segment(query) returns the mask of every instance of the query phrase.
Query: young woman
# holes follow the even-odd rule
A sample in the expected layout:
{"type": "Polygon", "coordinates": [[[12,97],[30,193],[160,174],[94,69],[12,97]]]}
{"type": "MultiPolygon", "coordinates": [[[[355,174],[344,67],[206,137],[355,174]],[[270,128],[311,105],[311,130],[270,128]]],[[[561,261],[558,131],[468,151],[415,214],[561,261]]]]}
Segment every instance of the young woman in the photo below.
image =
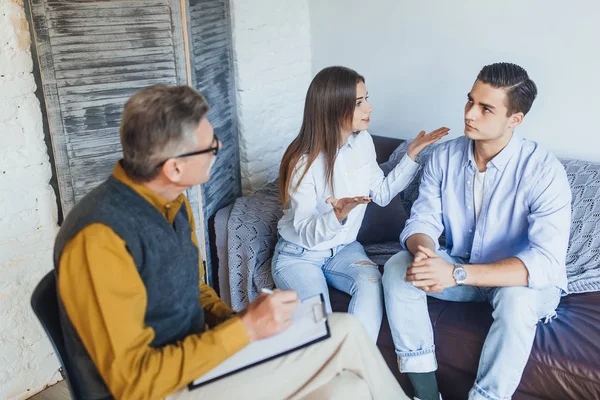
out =
{"type": "Polygon", "coordinates": [[[275,283],[279,288],[296,290],[300,298],[304,299],[320,293],[324,294],[327,312],[331,312],[328,284],[353,296],[348,311],[362,321],[372,339],[376,341],[382,319],[383,305],[381,277],[377,267],[367,256],[362,246],[356,240],[368,202],[372,201],[381,206],[385,206],[412,181],[419,167],[415,160],[420,151],[447,134],[449,128],[441,128],[428,134],[421,132],[409,146],[407,154],[385,178],[377,163],[373,141],[367,130],[373,108],[369,103],[364,78],[353,70],[343,67],[330,67],[322,70],[314,78],[307,92],[302,128],[285,153],[279,170],[279,185],[284,214],[278,224],[279,240],[276,246],[272,263],[272,271],[275,283]]]}

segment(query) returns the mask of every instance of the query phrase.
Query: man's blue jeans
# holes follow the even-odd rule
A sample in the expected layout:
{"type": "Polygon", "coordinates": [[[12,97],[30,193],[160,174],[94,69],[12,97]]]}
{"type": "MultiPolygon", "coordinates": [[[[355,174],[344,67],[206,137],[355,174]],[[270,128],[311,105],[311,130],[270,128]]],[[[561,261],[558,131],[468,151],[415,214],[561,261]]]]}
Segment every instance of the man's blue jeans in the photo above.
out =
{"type": "Polygon", "coordinates": [[[321,251],[309,250],[280,238],[276,246],[272,262],[272,273],[276,286],[281,289],[291,289],[296,291],[302,300],[321,293],[325,296],[327,313],[332,313],[328,289],[328,284],[352,296],[348,311],[360,320],[372,340],[376,342],[380,327],[383,313],[383,296],[381,282],[381,275],[377,267],[367,256],[362,245],[356,242],[321,251]]]}
{"type": "MultiPolygon", "coordinates": [[[[538,321],[543,318],[547,322],[554,316],[561,297],[561,290],[555,287],[539,290],[523,287],[488,288],[468,286],[456,286],[446,289],[441,294],[429,294],[404,281],[407,268],[413,260],[413,256],[407,251],[402,251],[391,258],[384,267],[383,283],[385,304],[401,372],[429,372],[437,370],[433,331],[427,308],[427,295],[448,301],[467,302],[482,302],[487,301],[494,307],[493,316],[494,320],[484,344],[475,383],[469,394],[469,400],[489,399],[509,399],[516,390],[531,351],[538,321]]],[[[441,249],[438,254],[452,264],[466,264],[465,260],[451,257],[441,249]]]]}

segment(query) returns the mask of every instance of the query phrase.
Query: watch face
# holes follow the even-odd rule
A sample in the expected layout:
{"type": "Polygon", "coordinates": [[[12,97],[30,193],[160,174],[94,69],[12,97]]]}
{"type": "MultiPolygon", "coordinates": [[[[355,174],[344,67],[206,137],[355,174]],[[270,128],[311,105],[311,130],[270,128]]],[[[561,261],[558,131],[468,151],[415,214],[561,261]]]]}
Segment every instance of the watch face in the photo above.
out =
{"type": "Polygon", "coordinates": [[[463,281],[466,279],[467,275],[466,270],[462,268],[456,268],[453,273],[454,277],[456,281],[463,281]]]}

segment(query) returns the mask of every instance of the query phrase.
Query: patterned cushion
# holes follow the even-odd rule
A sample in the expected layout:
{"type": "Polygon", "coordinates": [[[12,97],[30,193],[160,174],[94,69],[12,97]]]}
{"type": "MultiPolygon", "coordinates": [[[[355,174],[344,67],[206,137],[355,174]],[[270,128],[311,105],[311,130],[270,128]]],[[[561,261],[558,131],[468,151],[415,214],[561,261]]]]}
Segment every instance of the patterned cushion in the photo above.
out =
{"type": "Polygon", "coordinates": [[[227,225],[227,243],[229,278],[228,285],[230,289],[231,305],[234,310],[238,311],[244,308],[255,298],[259,295],[262,288],[272,288],[274,285],[271,274],[271,261],[275,245],[277,241],[277,222],[283,215],[279,201],[277,182],[273,182],[258,190],[251,195],[238,198],[234,204],[227,225]]]}
{"type": "Polygon", "coordinates": [[[569,291],[574,293],[581,292],[600,291],[600,163],[595,163],[578,160],[561,160],[566,170],[572,192],[572,220],[569,247],[567,257],[567,263],[568,287],[569,291]]]}

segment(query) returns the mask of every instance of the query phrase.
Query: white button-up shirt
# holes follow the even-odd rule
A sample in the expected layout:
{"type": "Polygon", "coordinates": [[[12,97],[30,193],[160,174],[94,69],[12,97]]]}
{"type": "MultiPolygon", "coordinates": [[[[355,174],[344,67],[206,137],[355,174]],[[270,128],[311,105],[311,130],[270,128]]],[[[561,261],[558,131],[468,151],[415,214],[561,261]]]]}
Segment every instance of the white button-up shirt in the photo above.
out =
{"type": "Polygon", "coordinates": [[[407,187],[416,175],[420,165],[405,155],[396,167],[385,177],[376,160],[376,153],[372,138],[366,130],[355,135],[351,135],[344,146],[339,150],[334,164],[333,179],[334,191],[327,185],[325,174],[325,160],[322,154],[318,156],[308,170],[297,190],[293,191],[306,168],[306,157],[301,158],[292,179],[289,208],[285,212],[278,224],[279,234],[286,240],[311,250],[324,250],[355,241],[365,213],[366,205],[359,205],[352,210],[343,224],[338,221],[331,205],[325,202],[330,197],[340,198],[359,196],[368,196],[371,190],[373,194],[373,201],[380,206],[385,206],[401,191],[407,187]]]}

